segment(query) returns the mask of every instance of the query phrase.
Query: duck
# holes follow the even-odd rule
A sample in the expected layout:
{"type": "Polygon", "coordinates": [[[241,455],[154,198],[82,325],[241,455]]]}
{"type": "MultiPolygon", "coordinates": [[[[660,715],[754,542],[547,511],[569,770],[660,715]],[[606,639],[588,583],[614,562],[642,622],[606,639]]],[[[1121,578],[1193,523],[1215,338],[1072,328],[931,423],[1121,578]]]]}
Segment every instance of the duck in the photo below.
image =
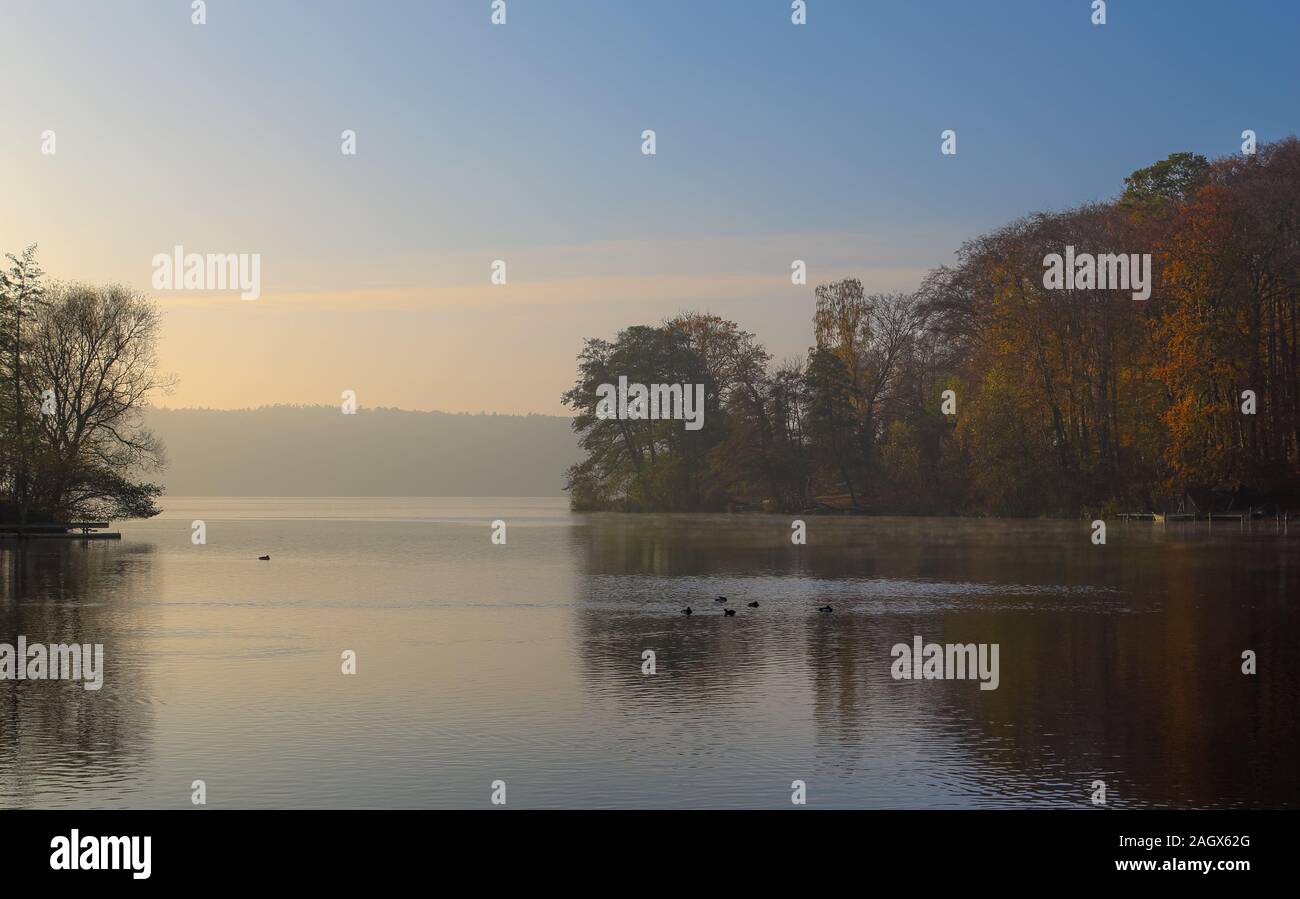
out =
{"type": "Polygon", "coordinates": [[[736,613],[734,609],[723,609],[724,618],[729,616],[734,617],[736,613]]]}
{"type": "Polygon", "coordinates": [[[748,607],[753,608],[758,608],[759,606],[759,602],[757,601],[753,601],[749,603],[748,602],[748,607]]]}
{"type": "Polygon", "coordinates": [[[726,596],[718,596],[714,601],[720,603],[725,603],[728,601],[726,596]]]}
{"type": "Polygon", "coordinates": [[[688,616],[693,614],[693,609],[689,606],[679,611],[683,614],[688,616]]]}
{"type": "Polygon", "coordinates": [[[262,555],[258,557],[258,560],[263,561],[269,561],[270,559],[269,553],[268,555],[262,555]]]}
{"type": "Polygon", "coordinates": [[[824,614],[828,614],[834,611],[832,606],[828,604],[827,606],[819,607],[817,611],[824,614]]]}

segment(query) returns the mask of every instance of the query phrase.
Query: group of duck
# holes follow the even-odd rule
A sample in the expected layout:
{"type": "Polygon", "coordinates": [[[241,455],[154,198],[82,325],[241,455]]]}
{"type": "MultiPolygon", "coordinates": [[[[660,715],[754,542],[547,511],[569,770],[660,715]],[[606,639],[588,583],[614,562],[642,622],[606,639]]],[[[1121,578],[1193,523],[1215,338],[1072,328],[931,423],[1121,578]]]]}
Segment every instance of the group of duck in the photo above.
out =
{"type": "MultiPolygon", "coordinates": [[[[832,606],[828,604],[817,609],[818,613],[829,614],[834,611],[832,606]]],[[[736,610],[729,608],[723,608],[722,610],[724,617],[734,617],[736,614],[736,610]]],[[[689,616],[695,613],[689,605],[685,608],[680,610],[682,614],[689,616]]],[[[715,600],[716,603],[725,605],[728,601],[727,596],[718,596],[715,600]]],[[[753,601],[746,604],[750,608],[759,608],[759,601],[753,601]]]]}

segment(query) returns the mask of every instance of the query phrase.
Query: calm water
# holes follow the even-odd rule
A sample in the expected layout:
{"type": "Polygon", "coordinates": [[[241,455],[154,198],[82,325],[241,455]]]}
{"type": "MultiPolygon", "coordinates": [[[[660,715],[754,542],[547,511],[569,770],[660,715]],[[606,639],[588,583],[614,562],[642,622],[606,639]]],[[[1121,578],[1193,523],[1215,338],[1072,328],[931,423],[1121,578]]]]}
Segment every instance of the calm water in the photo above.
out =
{"type": "Polygon", "coordinates": [[[0,806],[189,807],[191,781],[206,780],[209,807],[488,807],[491,781],[505,780],[510,807],[790,807],[790,781],[805,780],[813,807],[1089,806],[1090,783],[1106,780],[1110,806],[1299,806],[1300,528],[1281,538],[1272,526],[1112,524],[1107,547],[1092,546],[1084,522],[808,518],[808,546],[791,546],[789,517],[571,515],[562,499],[168,499],[159,519],[122,525],[122,542],[45,542],[17,555],[4,546],[0,641],[101,642],[107,656],[104,688],[90,693],[76,683],[0,681],[0,806]],[[1000,643],[1000,687],[981,692],[976,681],[893,681],[889,647],[919,634],[929,642],[1000,643]],[[207,521],[207,546],[191,545],[191,520],[207,521]],[[491,544],[489,521],[507,521],[507,545],[491,544]],[[1258,675],[1239,672],[1244,649],[1258,653],[1258,675]],[[344,649],[357,652],[357,675],[339,672],[344,649]],[[712,598],[725,593],[738,616],[724,619],[712,598]],[[657,675],[640,673],[645,649],[657,653],[657,675]]]}

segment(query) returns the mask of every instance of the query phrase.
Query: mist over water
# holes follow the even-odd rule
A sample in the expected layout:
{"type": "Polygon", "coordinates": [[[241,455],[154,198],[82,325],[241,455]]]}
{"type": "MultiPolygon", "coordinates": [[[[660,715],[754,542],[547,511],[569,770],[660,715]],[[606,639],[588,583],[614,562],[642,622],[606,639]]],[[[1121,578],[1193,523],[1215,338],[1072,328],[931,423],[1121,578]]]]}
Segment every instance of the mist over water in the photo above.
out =
{"type": "Polygon", "coordinates": [[[808,517],[809,545],[793,547],[786,515],[571,515],[562,499],[172,498],[159,518],[121,524],[121,542],[37,541],[19,556],[11,543],[0,549],[0,640],[104,643],[107,669],[100,692],[57,681],[0,682],[0,807],[190,807],[190,782],[205,780],[209,807],[487,807],[492,780],[507,781],[509,807],[789,807],[791,780],[806,781],[810,807],[1090,807],[1091,782],[1105,780],[1109,806],[1294,807],[1300,804],[1296,582],[1300,575],[1300,532],[1280,537],[1273,524],[1113,524],[1107,546],[1093,546],[1087,522],[808,517]],[[999,643],[999,689],[982,692],[976,680],[894,681],[889,648],[918,636],[935,643],[999,643]],[[489,542],[493,519],[507,522],[507,545],[489,542]],[[194,519],[207,522],[207,546],[190,543],[194,519]],[[1245,649],[1258,653],[1258,675],[1240,673],[1245,649]],[[357,653],[357,675],[339,673],[346,648],[357,653]],[[657,674],[640,673],[646,649],[656,652],[657,674]],[[738,614],[722,616],[719,593],[738,614]]]}

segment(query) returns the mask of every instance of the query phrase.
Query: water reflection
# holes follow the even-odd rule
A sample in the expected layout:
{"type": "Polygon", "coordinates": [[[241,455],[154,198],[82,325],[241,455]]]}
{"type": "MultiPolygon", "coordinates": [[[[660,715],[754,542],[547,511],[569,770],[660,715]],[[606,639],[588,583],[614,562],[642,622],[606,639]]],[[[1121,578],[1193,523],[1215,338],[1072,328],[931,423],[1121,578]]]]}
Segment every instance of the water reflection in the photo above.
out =
{"type": "Polygon", "coordinates": [[[140,663],[143,639],[158,612],[151,605],[128,598],[156,595],[151,545],[116,546],[92,541],[39,541],[25,547],[12,542],[0,546],[0,640],[13,645],[21,634],[31,643],[101,643],[104,647],[104,686],[95,691],[85,690],[81,681],[33,680],[0,682],[0,807],[46,805],[75,795],[80,784],[112,785],[121,797],[130,796],[149,749],[154,715],[148,699],[148,668],[140,663]]]}
{"type": "Polygon", "coordinates": [[[217,807],[482,807],[493,778],[508,779],[512,805],[527,807],[789,807],[791,781],[803,779],[815,807],[1089,806],[1092,780],[1104,779],[1111,806],[1300,806],[1297,773],[1300,621],[1290,596],[1300,567],[1300,537],[1145,527],[1116,528],[1107,547],[1092,546],[1085,523],[810,518],[807,546],[790,545],[790,521],[782,517],[569,515],[560,502],[493,500],[194,500],[152,521],[130,525],[122,543],[55,542],[0,550],[0,641],[104,642],[108,668],[101,692],[59,682],[0,682],[0,805],[184,807],[192,778],[203,778],[217,807]],[[977,681],[893,681],[889,648],[916,635],[937,643],[999,643],[1000,688],[981,692],[977,681]],[[360,673],[349,679],[338,671],[341,648],[356,649],[360,673]],[[207,517],[209,546],[191,545],[189,522],[207,517]],[[509,521],[508,545],[490,543],[489,521],[509,521]],[[1258,675],[1239,672],[1244,649],[1258,653],[1258,675]],[[725,618],[714,598],[721,593],[739,614],[725,618]],[[646,650],[655,652],[656,675],[642,675],[646,650]]]}
{"type": "Polygon", "coordinates": [[[808,743],[804,764],[833,773],[837,790],[873,805],[1089,804],[1093,779],[1106,779],[1110,805],[1201,806],[1295,806],[1300,796],[1296,769],[1285,760],[1300,744],[1297,722],[1297,612],[1284,598],[1296,571],[1296,543],[1267,534],[1206,535],[1194,528],[1131,530],[1107,547],[1095,547],[1076,523],[813,519],[809,547],[789,546],[787,520],[767,517],[692,518],[591,516],[585,523],[578,637],[586,688],[596,696],[615,695],[627,714],[672,721],[712,719],[715,725],[695,754],[736,759],[755,747],[773,754],[755,765],[774,770],[808,743]],[[929,642],[1000,643],[1001,683],[996,691],[980,691],[975,681],[892,681],[889,648],[920,634],[929,642]],[[652,687],[631,662],[653,648],[663,671],[652,687]],[[1243,649],[1256,651],[1262,670],[1252,678],[1239,670],[1243,649]],[[740,614],[724,620],[711,599],[724,593],[740,614]],[[687,602],[704,614],[688,618],[672,614],[687,602]],[[829,617],[812,612],[825,601],[837,608],[829,617]],[[807,715],[810,734],[788,725],[807,715]]]}

